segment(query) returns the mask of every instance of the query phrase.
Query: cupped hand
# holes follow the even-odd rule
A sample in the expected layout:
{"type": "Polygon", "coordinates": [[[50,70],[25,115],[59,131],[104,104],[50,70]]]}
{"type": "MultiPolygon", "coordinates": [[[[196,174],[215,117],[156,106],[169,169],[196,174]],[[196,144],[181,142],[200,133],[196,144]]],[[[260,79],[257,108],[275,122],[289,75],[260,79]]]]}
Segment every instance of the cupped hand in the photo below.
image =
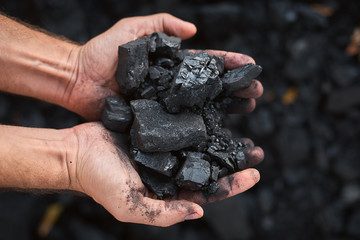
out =
{"type": "Polygon", "coordinates": [[[68,88],[64,105],[67,108],[79,114],[89,120],[99,120],[104,104],[104,98],[112,96],[120,96],[120,88],[115,80],[115,75],[118,59],[118,46],[146,35],[149,35],[154,32],[162,32],[185,39],[189,38],[196,33],[196,28],[193,24],[186,22],[168,14],[163,13],[142,17],[137,17],[125,18],[119,21],[107,31],[92,39],[84,45],[77,48],[77,54],[73,54],[77,57],[77,63],[76,70],[72,81],[68,88]]]}
{"type": "MultiPolygon", "coordinates": [[[[92,39],[84,45],[77,48],[72,56],[76,56],[76,71],[67,87],[63,105],[70,110],[79,114],[89,120],[99,120],[104,104],[104,98],[109,97],[120,96],[120,89],[115,79],[118,57],[118,46],[120,45],[157,31],[162,32],[185,39],[192,37],[196,32],[196,27],[192,24],[179,19],[171,15],[162,13],[143,17],[135,17],[122,19],[107,31],[92,39]]],[[[248,88],[239,90],[233,95],[243,99],[237,107],[235,112],[251,112],[255,107],[255,102],[254,98],[261,96],[262,92],[262,84],[258,81],[254,80],[248,88]]],[[[229,52],[208,50],[209,53],[225,58],[225,69],[232,69],[254,61],[251,57],[242,54],[229,52]]]]}
{"type": "MultiPolygon", "coordinates": [[[[77,141],[76,154],[70,165],[70,178],[72,183],[73,189],[84,193],[90,196],[97,202],[110,212],[114,217],[120,221],[146,224],[160,226],[168,226],[186,220],[194,219],[202,217],[203,211],[200,205],[224,199],[235,195],[245,191],[250,188],[259,181],[260,176],[257,170],[250,168],[233,174],[219,180],[220,189],[214,194],[205,195],[201,192],[183,191],[171,199],[160,200],[144,186],[133,162],[128,156],[126,152],[127,147],[126,142],[126,137],[112,133],[107,130],[99,123],[86,123],[73,128],[77,141]]],[[[249,168],[263,159],[263,151],[259,148],[254,146],[252,142],[244,140],[249,147],[247,154],[249,168]]]]}

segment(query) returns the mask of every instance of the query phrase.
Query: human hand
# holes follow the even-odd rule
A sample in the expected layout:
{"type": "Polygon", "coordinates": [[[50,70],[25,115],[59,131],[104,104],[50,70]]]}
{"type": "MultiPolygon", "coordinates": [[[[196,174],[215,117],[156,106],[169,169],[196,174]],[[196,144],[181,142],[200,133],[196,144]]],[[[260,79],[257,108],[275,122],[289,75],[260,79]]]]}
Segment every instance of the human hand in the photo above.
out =
{"type": "MultiPolygon", "coordinates": [[[[64,95],[62,105],[71,110],[79,114],[89,120],[99,120],[104,104],[104,98],[109,97],[120,96],[120,89],[115,79],[118,57],[118,46],[156,31],[162,32],[185,39],[192,37],[196,32],[196,28],[193,24],[183,21],[168,14],[157,14],[149,16],[126,18],[119,21],[111,28],[107,31],[91,40],[83,46],[79,46],[72,55],[76,57],[76,69],[64,95]]],[[[254,80],[251,84],[249,88],[237,91],[234,95],[241,98],[250,99],[247,101],[242,101],[238,107],[237,112],[251,112],[255,107],[255,103],[254,98],[259,97],[262,93],[262,86],[260,82],[254,80]]],[[[225,67],[229,70],[243,65],[250,62],[254,64],[254,60],[250,57],[242,54],[220,51],[211,51],[210,49],[209,53],[225,58],[225,67]]]]}
{"type": "MultiPolygon", "coordinates": [[[[221,200],[235,195],[245,191],[250,188],[259,181],[260,176],[257,170],[250,168],[223,178],[219,180],[220,189],[214,194],[210,194],[206,196],[202,192],[182,191],[171,199],[160,200],[144,186],[136,170],[134,163],[129,158],[126,153],[127,146],[120,135],[107,131],[100,123],[87,123],[73,128],[77,141],[76,153],[69,168],[72,189],[82,192],[90,196],[97,202],[110,212],[114,217],[120,221],[146,224],[160,226],[169,226],[182,221],[194,219],[202,217],[203,211],[199,204],[204,204],[221,200]]],[[[248,162],[248,167],[255,165],[263,159],[263,153],[261,149],[253,146],[252,142],[248,140],[244,140],[249,147],[247,154],[248,162]]]]}
{"type": "Polygon", "coordinates": [[[166,34],[176,36],[185,39],[189,38],[196,33],[196,27],[192,24],[181,20],[168,14],[163,13],[142,17],[133,17],[120,20],[115,25],[105,32],[96,37],[77,49],[78,53],[74,54],[77,58],[76,74],[74,76],[65,96],[63,105],[67,108],[79,114],[89,120],[99,120],[104,104],[104,99],[108,97],[120,96],[120,89],[115,79],[115,75],[118,59],[118,46],[146,35],[149,35],[154,32],[165,32],[166,34]]]}

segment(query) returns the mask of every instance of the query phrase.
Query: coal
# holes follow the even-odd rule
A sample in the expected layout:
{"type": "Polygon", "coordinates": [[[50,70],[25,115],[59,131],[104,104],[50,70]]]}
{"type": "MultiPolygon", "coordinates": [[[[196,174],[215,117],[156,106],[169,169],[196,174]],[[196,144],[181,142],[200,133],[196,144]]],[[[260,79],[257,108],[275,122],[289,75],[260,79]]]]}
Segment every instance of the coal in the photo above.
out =
{"type": "Polygon", "coordinates": [[[118,81],[130,104],[133,119],[130,133],[132,156],[140,169],[140,174],[144,184],[160,198],[173,195],[175,191],[173,185],[175,181],[178,187],[194,191],[203,191],[209,194],[215,193],[219,187],[217,181],[219,177],[223,177],[240,170],[247,168],[247,160],[244,152],[247,147],[238,140],[232,138],[232,134],[230,130],[223,127],[227,116],[226,110],[233,101],[229,97],[232,91],[249,86],[252,79],[260,74],[262,69],[259,65],[248,64],[234,70],[225,72],[223,57],[211,55],[204,51],[197,52],[179,51],[181,43],[179,38],[168,36],[163,33],[154,33],[149,36],[140,38],[119,47],[118,81]]]}
{"type": "Polygon", "coordinates": [[[207,190],[209,194],[216,193],[219,188],[219,184],[215,181],[214,181],[210,183],[207,189],[207,190]]]}
{"type": "Polygon", "coordinates": [[[212,148],[210,147],[207,151],[209,154],[211,156],[217,161],[219,165],[225,167],[231,171],[231,172],[235,172],[235,168],[234,164],[231,160],[231,157],[229,153],[224,152],[220,151],[216,151],[212,148]]]}
{"type": "Polygon", "coordinates": [[[143,166],[169,177],[173,176],[174,173],[177,168],[179,163],[178,159],[169,152],[157,153],[147,153],[136,150],[134,150],[133,153],[133,157],[134,161],[143,166]]]}
{"type": "Polygon", "coordinates": [[[106,98],[105,102],[105,106],[102,115],[102,121],[105,127],[109,129],[110,130],[118,132],[124,132],[129,129],[133,119],[132,114],[131,108],[130,107],[123,98],[106,98]]]}
{"type": "Polygon", "coordinates": [[[211,166],[211,173],[210,180],[211,180],[215,182],[217,181],[219,176],[220,170],[219,166],[211,166]]]}
{"type": "Polygon", "coordinates": [[[170,68],[174,67],[175,64],[174,61],[168,58],[159,58],[157,59],[155,64],[162,67],[166,68],[170,68]]]}
{"type": "Polygon", "coordinates": [[[180,150],[184,148],[199,144],[206,140],[206,128],[203,120],[201,116],[193,113],[182,113],[174,115],[166,112],[158,102],[151,100],[140,99],[131,101],[131,105],[134,115],[134,120],[131,131],[132,145],[137,148],[145,152],[164,152],[180,150]]]}
{"type": "Polygon", "coordinates": [[[214,99],[222,90],[222,84],[219,77],[218,63],[215,59],[210,57],[206,52],[201,52],[198,54],[192,54],[185,57],[176,76],[173,79],[169,96],[164,101],[168,111],[173,113],[178,112],[184,107],[190,107],[196,106],[201,108],[207,99],[214,99]]]}
{"type": "Polygon", "coordinates": [[[149,44],[150,52],[160,56],[172,58],[176,56],[177,53],[181,46],[181,39],[177,37],[171,36],[169,36],[163,33],[159,32],[154,32],[156,33],[151,34],[149,44]]]}
{"type": "Polygon", "coordinates": [[[174,179],[164,177],[163,175],[157,174],[146,169],[141,169],[140,172],[140,176],[142,181],[151,191],[157,195],[160,199],[167,198],[174,196],[176,193],[178,188],[176,184],[174,179]]]}
{"type": "Polygon", "coordinates": [[[249,87],[250,84],[252,80],[258,76],[262,71],[262,67],[261,66],[248,63],[243,66],[227,72],[224,75],[221,79],[223,83],[224,88],[230,91],[235,91],[240,89],[243,88],[249,87]]]}
{"type": "Polygon", "coordinates": [[[156,93],[157,93],[155,88],[152,86],[150,86],[148,87],[141,92],[141,96],[146,99],[151,99],[155,98],[156,100],[156,93]]]}
{"type": "Polygon", "coordinates": [[[200,190],[208,184],[211,172],[210,169],[210,163],[207,161],[201,158],[201,156],[194,154],[189,154],[186,159],[184,163],[178,173],[176,177],[176,182],[179,187],[195,191],[200,190]]]}
{"type": "Polygon", "coordinates": [[[116,74],[116,82],[120,85],[121,89],[124,94],[129,95],[139,88],[142,83],[143,83],[145,78],[148,73],[148,37],[143,37],[138,39],[119,46],[118,51],[118,66],[116,74]]]}

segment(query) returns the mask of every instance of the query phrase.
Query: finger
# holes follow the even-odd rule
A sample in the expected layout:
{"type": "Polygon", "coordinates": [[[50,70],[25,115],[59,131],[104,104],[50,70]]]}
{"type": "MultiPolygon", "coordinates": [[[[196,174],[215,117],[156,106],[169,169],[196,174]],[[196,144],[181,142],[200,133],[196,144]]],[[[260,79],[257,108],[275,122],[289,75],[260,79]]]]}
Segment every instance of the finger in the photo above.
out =
{"type": "Polygon", "coordinates": [[[255,169],[247,169],[222,178],[218,181],[219,189],[215,193],[211,194],[206,193],[202,192],[195,192],[187,190],[182,190],[179,194],[179,198],[187,200],[193,202],[195,202],[201,205],[223,200],[224,199],[228,198],[241,193],[251,188],[260,180],[260,176],[259,172],[255,169]]]}
{"type": "Polygon", "coordinates": [[[182,39],[187,39],[191,37],[195,34],[197,30],[195,25],[189,22],[184,21],[169,14],[165,13],[159,13],[161,14],[156,14],[143,17],[136,17],[130,19],[135,19],[137,24],[135,29],[137,37],[141,37],[147,35],[149,35],[154,32],[163,32],[169,35],[176,36],[182,39]]]}
{"type": "Polygon", "coordinates": [[[256,105],[256,103],[255,99],[251,98],[250,99],[240,98],[233,98],[232,101],[227,108],[227,111],[230,113],[240,114],[241,113],[247,113],[251,112],[255,109],[256,105]]]}
{"type": "Polygon", "coordinates": [[[206,50],[207,53],[211,55],[215,55],[219,57],[223,57],[224,59],[225,65],[225,69],[231,70],[242,66],[248,63],[252,63],[255,64],[255,60],[249,56],[244,54],[239,53],[231,52],[216,50],[206,50]]]}
{"type": "Polygon", "coordinates": [[[240,141],[242,144],[247,145],[245,146],[249,148],[250,147],[254,147],[255,146],[253,142],[250,138],[241,138],[240,141]]]}
{"type": "Polygon", "coordinates": [[[263,161],[264,157],[264,152],[262,148],[258,147],[250,147],[244,151],[246,162],[246,166],[244,166],[244,170],[246,168],[253,167],[257,165],[263,161]]]}
{"type": "MultiPolygon", "coordinates": [[[[203,216],[203,210],[198,204],[184,200],[172,200],[174,201],[156,200],[151,198],[145,197],[141,197],[141,199],[136,199],[137,202],[136,205],[130,208],[128,216],[126,219],[127,222],[139,223],[149,225],[159,226],[163,227],[170,226],[179,222],[186,220],[190,220],[200,218],[203,216]]],[[[138,196],[135,198],[139,198],[138,196]]]]}
{"type": "Polygon", "coordinates": [[[256,80],[252,80],[249,87],[241,89],[237,91],[233,92],[233,96],[241,98],[259,98],[263,93],[263,87],[260,81],[256,80]]]}
{"type": "Polygon", "coordinates": [[[259,147],[254,147],[252,142],[250,139],[251,143],[247,144],[247,148],[243,150],[245,158],[242,161],[238,162],[237,163],[237,167],[241,170],[248,168],[253,167],[257,165],[262,162],[264,158],[264,154],[263,150],[259,147]]]}

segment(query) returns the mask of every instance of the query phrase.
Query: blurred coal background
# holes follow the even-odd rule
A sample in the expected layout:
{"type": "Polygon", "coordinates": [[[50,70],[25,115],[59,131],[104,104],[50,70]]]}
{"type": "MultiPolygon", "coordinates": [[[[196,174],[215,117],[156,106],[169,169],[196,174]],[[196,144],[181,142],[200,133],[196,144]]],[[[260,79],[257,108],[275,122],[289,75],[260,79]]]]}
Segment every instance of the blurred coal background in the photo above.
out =
{"type": "MultiPolygon", "coordinates": [[[[192,39],[184,42],[183,48],[218,49],[245,53],[253,57],[264,69],[260,79],[265,87],[264,95],[257,103],[257,109],[251,114],[231,118],[238,134],[249,137],[264,149],[266,155],[265,160],[258,168],[262,176],[261,181],[248,192],[222,202],[206,206],[204,219],[179,224],[165,229],[118,222],[100,206],[88,198],[65,194],[53,194],[49,195],[7,192],[0,193],[0,239],[159,239],[335,239],[360,239],[360,71],[359,64],[360,42],[360,1],[354,0],[343,1],[247,0],[242,1],[138,0],[125,1],[109,0],[0,0],[0,11],[69,38],[83,43],[110,27],[118,20],[124,17],[164,12],[168,12],[198,25],[198,34],[192,39]]],[[[84,122],[79,117],[57,106],[26,98],[0,93],[0,123],[36,127],[65,128],[84,122]]]]}

